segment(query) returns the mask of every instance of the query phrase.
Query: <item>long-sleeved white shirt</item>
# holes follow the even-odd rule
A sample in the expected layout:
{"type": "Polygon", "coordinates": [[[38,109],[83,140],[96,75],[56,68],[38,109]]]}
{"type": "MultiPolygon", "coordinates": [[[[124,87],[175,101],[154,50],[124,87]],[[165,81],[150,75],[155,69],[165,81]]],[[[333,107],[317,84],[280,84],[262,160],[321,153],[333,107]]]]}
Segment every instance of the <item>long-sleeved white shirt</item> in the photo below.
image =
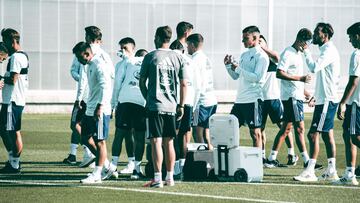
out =
{"type": "Polygon", "coordinates": [[[82,65],[81,63],[79,70],[79,78],[77,87],[77,91],[76,100],[79,101],[83,101],[86,103],[87,103],[89,91],[88,90],[88,84],[87,75],[88,65],[82,65]]]}
{"type": "Polygon", "coordinates": [[[90,44],[92,50],[94,55],[96,55],[101,58],[106,62],[106,70],[112,79],[114,79],[115,75],[115,68],[113,63],[109,54],[104,51],[100,46],[100,44],[90,44]]]}
{"type": "Polygon", "coordinates": [[[226,68],[229,74],[234,80],[238,80],[239,82],[238,84],[237,95],[235,103],[253,103],[259,99],[264,100],[263,95],[263,87],[265,80],[265,76],[269,63],[269,59],[265,52],[261,48],[259,45],[249,49],[241,55],[240,60],[239,66],[234,71],[231,69],[231,65],[227,65],[226,68]]]}
{"type": "Polygon", "coordinates": [[[77,56],[74,56],[71,67],[70,68],[70,73],[73,79],[77,82],[79,81],[80,73],[80,66],[83,64],[80,64],[80,63],[76,57],[77,56]]]}
{"type": "MultiPolygon", "coordinates": [[[[358,49],[356,49],[352,54],[350,59],[349,72],[349,76],[353,76],[360,77],[360,50],[358,49]]],[[[348,98],[347,104],[350,105],[353,103],[356,103],[360,108],[360,85],[358,85],[349,99],[348,98]]]]}
{"type": "Polygon", "coordinates": [[[192,58],[194,66],[194,67],[198,69],[198,74],[202,77],[198,77],[198,84],[200,85],[199,88],[200,93],[198,102],[193,106],[196,107],[201,105],[206,107],[216,105],[217,103],[217,99],[214,90],[213,76],[212,65],[209,59],[202,50],[199,50],[192,54],[192,58]]]}
{"type": "Polygon", "coordinates": [[[87,74],[89,90],[89,95],[86,112],[85,114],[88,116],[94,116],[96,108],[98,104],[102,104],[102,113],[106,115],[111,115],[111,98],[112,92],[111,81],[111,77],[107,69],[109,66],[108,62],[103,59],[100,55],[95,54],[91,61],[89,62],[88,67],[87,74]]]}
{"type": "MultiPolygon", "coordinates": [[[[301,76],[304,74],[303,71],[303,60],[301,52],[297,51],[296,50],[296,49],[291,46],[285,49],[282,53],[280,57],[280,60],[278,64],[278,70],[281,70],[292,76],[301,76]]],[[[300,81],[296,81],[284,80],[282,78],[281,83],[281,100],[287,100],[291,97],[296,99],[297,100],[304,100],[304,83],[300,81]]]]}
{"type": "Polygon", "coordinates": [[[304,53],[306,61],[308,67],[311,72],[316,74],[316,80],[315,93],[314,95],[316,99],[316,105],[320,105],[325,103],[325,101],[331,101],[335,103],[338,103],[340,99],[337,93],[340,76],[340,59],[339,54],[337,49],[331,40],[320,47],[320,56],[315,62],[312,57],[310,50],[306,49],[304,53]]]}
{"type": "Polygon", "coordinates": [[[112,109],[116,107],[117,103],[125,103],[127,102],[137,104],[144,107],[146,102],[141,93],[139,86],[139,82],[141,65],[144,57],[131,57],[121,61],[117,69],[112,97],[112,103],[111,101],[112,109]]]}

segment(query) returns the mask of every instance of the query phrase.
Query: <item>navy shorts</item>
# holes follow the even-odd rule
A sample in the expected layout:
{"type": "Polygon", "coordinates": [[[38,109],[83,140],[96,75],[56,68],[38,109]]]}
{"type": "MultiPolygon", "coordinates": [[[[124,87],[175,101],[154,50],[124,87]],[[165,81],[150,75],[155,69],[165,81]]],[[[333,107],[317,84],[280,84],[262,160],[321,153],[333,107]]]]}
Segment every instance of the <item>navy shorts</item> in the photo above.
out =
{"type": "Polygon", "coordinates": [[[165,113],[154,111],[148,111],[147,113],[148,119],[147,123],[148,125],[149,133],[146,138],[150,138],[165,137],[174,138],[176,135],[176,129],[175,114],[173,113],[165,113]]]}
{"type": "Polygon", "coordinates": [[[86,103],[83,101],[80,102],[81,109],[76,105],[73,106],[73,108],[71,116],[71,120],[70,127],[71,129],[75,129],[75,127],[77,123],[81,123],[83,117],[84,117],[86,110],[86,103]]]}
{"type": "Polygon", "coordinates": [[[318,132],[329,132],[329,130],[333,129],[334,125],[334,118],[337,110],[338,104],[339,103],[334,103],[330,101],[322,105],[316,105],[315,108],[311,125],[309,132],[311,133],[318,132]]]}
{"type": "Polygon", "coordinates": [[[185,105],[184,108],[184,112],[183,116],[180,121],[176,121],[176,129],[178,129],[180,134],[185,133],[189,131],[190,131],[191,127],[193,112],[193,107],[189,105],[185,105]]]}
{"type": "Polygon", "coordinates": [[[262,123],[262,115],[263,101],[259,99],[255,102],[251,103],[244,103],[238,104],[240,103],[235,103],[230,113],[231,114],[235,115],[238,119],[239,123],[239,127],[243,125],[247,125],[248,127],[252,129],[256,128],[260,128],[262,123]]]}
{"type": "Polygon", "coordinates": [[[294,99],[295,98],[289,98],[288,100],[284,101],[282,101],[284,109],[283,120],[283,121],[288,122],[299,122],[304,120],[304,114],[303,101],[294,99]]]}
{"type": "Polygon", "coordinates": [[[360,107],[356,105],[356,103],[351,104],[353,105],[346,105],[345,118],[343,124],[343,129],[347,134],[354,135],[360,135],[360,107]]]}
{"type": "Polygon", "coordinates": [[[273,123],[279,123],[282,121],[284,109],[282,103],[279,99],[276,99],[272,100],[265,100],[263,104],[262,115],[262,127],[265,127],[267,119],[268,115],[273,123]]]}
{"type": "Polygon", "coordinates": [[[17,131],[21,130],[21,126],[22,114],[24,107],[25,106],[19,106],[17,105],[13,102],[9,103],[11,104],[2,104],[0,114],[0,124],[2,129],[8,131],[17,131]]]}
{"type": "Polygon", "coordinates": [[[197,126],[205,128],[209,128],[209,119],[212,115],[216,113],[217,105],[210,106],[206,107],[201,105],[194,111],[194,117],[193,126],[197,126]]]}
{"type": "Polygon", "coordinates": [[[125,130],[129,130],[133,129],[136,131],[145,131],[146,129],[146,121],[145,123],[146,118],[145,107],[142,106],[137,104],[131,103],[120,103],[117,105],[115,117],[116,123],[116,128],[122,129],[125,130]]]}
{"type": "Polygon", "coordinates": [[[89,116],[85,115],[82,120],[81,122],[82,128],[81,132],[81,136],[85,136],[87,137],[92,136],[95,140],[100,141],[108,139],[109,133],[110,115],[105,115],[103,114],[101,119],[96,118],[93,116],[89,116]]]}

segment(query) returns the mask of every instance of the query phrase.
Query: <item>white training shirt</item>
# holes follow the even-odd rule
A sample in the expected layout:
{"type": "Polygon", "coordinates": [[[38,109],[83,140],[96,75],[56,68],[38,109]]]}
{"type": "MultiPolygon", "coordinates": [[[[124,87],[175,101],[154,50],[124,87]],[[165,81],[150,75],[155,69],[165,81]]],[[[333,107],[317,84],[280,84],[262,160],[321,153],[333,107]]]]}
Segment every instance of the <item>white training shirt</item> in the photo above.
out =
{"type": "Polygon", "coordinates": [[[88,65],[84,65],[80,64],[79,73],[79,79],[77,87],[77,91],[76,100],[79,101],[83,101],[86,103],[87,103],[88,97],[89,92],[88,87],[87,73],[88,65]]]}
{"type": "Polygon", "coordinates": [[[108,75],[108,69],[109,65],[107,61],[105,61],[101,55],[94,55],[94,56],[89,63],[88,66],[87,74],[89,90],[89,95],[86,112],[85,114],[88,116],[94,116],[95,111],[98,104],[102,104],[102,113],[106,115],[111,115],[111,96],[112,92],[111,83],[111,78],[109,73],[108,75]]]}
{"type": "Polygon", "coordinates": [[[103,50],[100,46],[100,44],[90,44],[92,50],[94,55],[96,55],[101,58],[106,62],[106,70],[109,75],[110,73],[110,76],[113,80],[115,77],[115,69],[112,61],[110,55],[103,50]]]}
{"type": "MultiPolygon", "coordinates": [[[[184,64],[184,68],[188,74],[187,83],[187,87],[186,96],[184,104],[191,105],[189,106],[195,107],[198,102],[200,97],[201,87],[200,81],[202,76],[201,77],[200,69],[196,68],[196,67],[190,55],[183,53],[185,54],[181,54],[184,59],[185,65],[184,64]]],[[[195,110],[195,108],[192,109],[195,110]]]]}
{"type": "Polygon", "coordinates": [[[304,53],[306,61],[308,67],[311,72],[316,74],[316,82],[315,91],[314,95],[316,99],[316,105],[322,105],[327,101],[331,101],[335,103],[339,103],[340,99],[337,93],[340,76],[340,57],[337,49],[334,45],[332,41],[328,41],[327,43],[323,44],[320,48],[320,54],[319,58],[315,61],[313,59],[310,50],[306,49],[304,53]]]}
{"type": "Polygon", "coordinates": [[[265,75],[265,82],[263,88],[263,94],[264,100],[271,100],[280,99],[280,89],[279,80],[276,76],[276,65],[277,64],[269,62],[275,67],[269,67],[265,75]]]}
{"type": "Polygon", "coordinates": [[[25,96],[28,89],[29,84],[28,83],[28,75],[26,74],[20,74],[21,69],[23,68],[27,68],[28,66],[28,60],[25,54],[21,53],[13,53],[10,57],[8,63],[10,63],[10,70],[5,73],[4,75],[5,77],[9,77],[11,72],[18,73],[19,75],[18,79],[17,80],[14,85],[6,84],[5,82],[2,92],[3,104],[9,104],[14,101],[16,105],[21,106],[25,106],[25,96]]]}
{"type": "Polygon", "coordinates": [[[142,95],[139,87],[140,71],[142,62],[144,57],[131,57],[123,60],[118,67],[115,77],[114,90],[113,88],[112,100],[111,104],[113,109],[116,107],[117,103],[133,103],[145,107],[146,102],[142,95]]]}
{"type": "MultiPolygon", "coordinates": [[[[353,76],[360,77],[360,50],[358,49],[356,49],[352,54],[350,59],[349,72],[349,76],[353,76]]],[[[353,103],[356,103],[360,108],[360,85],[358,85],[349,99],[348,98],[347,104],[350,105],[353,103]]]]}
{"type": "MultiPolygon", "coordinates": [[[[173,50],[177,53],[183,58],[184,62],[184,68],[186,71],[188,76],[186,81],[187,85],[186,96],[184,104],[188,105],[193,107],[198,103],[200,95],[200,88],[199,79],[196,79],[201,77],[200,74],[199,69],[195,67],[195,66],[192,59],[188,54],[182,53],[182,52],[178,50],[173,50]]],[[[180,84],[178,87],[178,93],[180,93],[180,84]]],[[[195,108],[192,109],[195,110],[195,108]]],[[[180,96],[179,94],[178,97],[180,96]]]]}
{"type": "Polygon", "coordinates": [[[194,108],[200,105],[205,106],[205,107],[212,106],[217,104],[217,99],[215,95],[213,84],[213,76],[212,65],[209,59],[202,50],[199,50],[192,54],[192,58],[195,69],[196,67],[201,77],[199,77],[200,92],[199,101],[195,104],[194,108]]]}
{"type": "MultiPolygon", "coordinates": [[[[301,76],[304,74],[303,71],[303,62],[302,53],[291,46],[289,47],[288,47],[282,52],[278,66],[278,70],[282,70],[288,74],[288,75],[295,76],[301,76]]],[[[300,81],[281,80],[281,100],[287,100],[290,98],[294,98],[297,100],[304,100],[304,83],[300,81]]]]}
{"type": "Polygon", "coordinates": [[[257,46],[250,48],[245,52],[241,55],[240,60],[239,66],[234,71],[231,69],[231,65],[226,65],[227,70],[231,77],[235,80],[237,79],[239,82],[238,84],[237,95],[235,103],[251,103],[255,102],[259,99],[264,100],[263,95],[263,86],[265,81],[265,77],[269,63],[269,59],[266,53],[262,49],[258,44],[257,46]]]}
{"type": "Polygon", "coordinates": [[[80,67],[81,66],[83,65],[78,61],[78,60],[76,56],[74,54],[74,56],[70,70],[71,75],[73,79],[77,82],[79,81],[80,67]]]}

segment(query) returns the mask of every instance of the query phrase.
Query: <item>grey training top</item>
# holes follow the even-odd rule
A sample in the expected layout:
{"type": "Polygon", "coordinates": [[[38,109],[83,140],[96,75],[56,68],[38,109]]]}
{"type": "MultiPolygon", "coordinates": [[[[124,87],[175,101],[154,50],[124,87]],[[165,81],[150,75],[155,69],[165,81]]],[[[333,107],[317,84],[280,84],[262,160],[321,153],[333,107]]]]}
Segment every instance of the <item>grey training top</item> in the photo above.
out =
{"type": "Polygon", "coordinates": [[[178,102],[178,87],[180,79],[186,79],[184,67],[184,63],[183,59],[180,55],[173,51],[169,49],[161,49],[161,48],[148,53],[145,57],[143,61],[140,73],[140,77],[143,78],[148,79],[148,91],[146,101],[146,107],[151,111],[156,111],[170,113],[176,113],[176,106],[178,102]]]}

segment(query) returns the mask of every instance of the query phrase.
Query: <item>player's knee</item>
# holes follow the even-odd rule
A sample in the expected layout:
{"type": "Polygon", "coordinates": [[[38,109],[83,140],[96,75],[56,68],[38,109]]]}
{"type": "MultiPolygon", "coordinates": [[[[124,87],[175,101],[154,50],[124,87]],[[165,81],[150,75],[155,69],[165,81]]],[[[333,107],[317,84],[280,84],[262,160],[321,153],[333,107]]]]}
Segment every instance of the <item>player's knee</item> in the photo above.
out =
{"type": "Polygon", "coordinates": [[[305,128],[300,126],[296,128],[296,130],[299,135],[304,134],[305,130],[305,128]]]}

